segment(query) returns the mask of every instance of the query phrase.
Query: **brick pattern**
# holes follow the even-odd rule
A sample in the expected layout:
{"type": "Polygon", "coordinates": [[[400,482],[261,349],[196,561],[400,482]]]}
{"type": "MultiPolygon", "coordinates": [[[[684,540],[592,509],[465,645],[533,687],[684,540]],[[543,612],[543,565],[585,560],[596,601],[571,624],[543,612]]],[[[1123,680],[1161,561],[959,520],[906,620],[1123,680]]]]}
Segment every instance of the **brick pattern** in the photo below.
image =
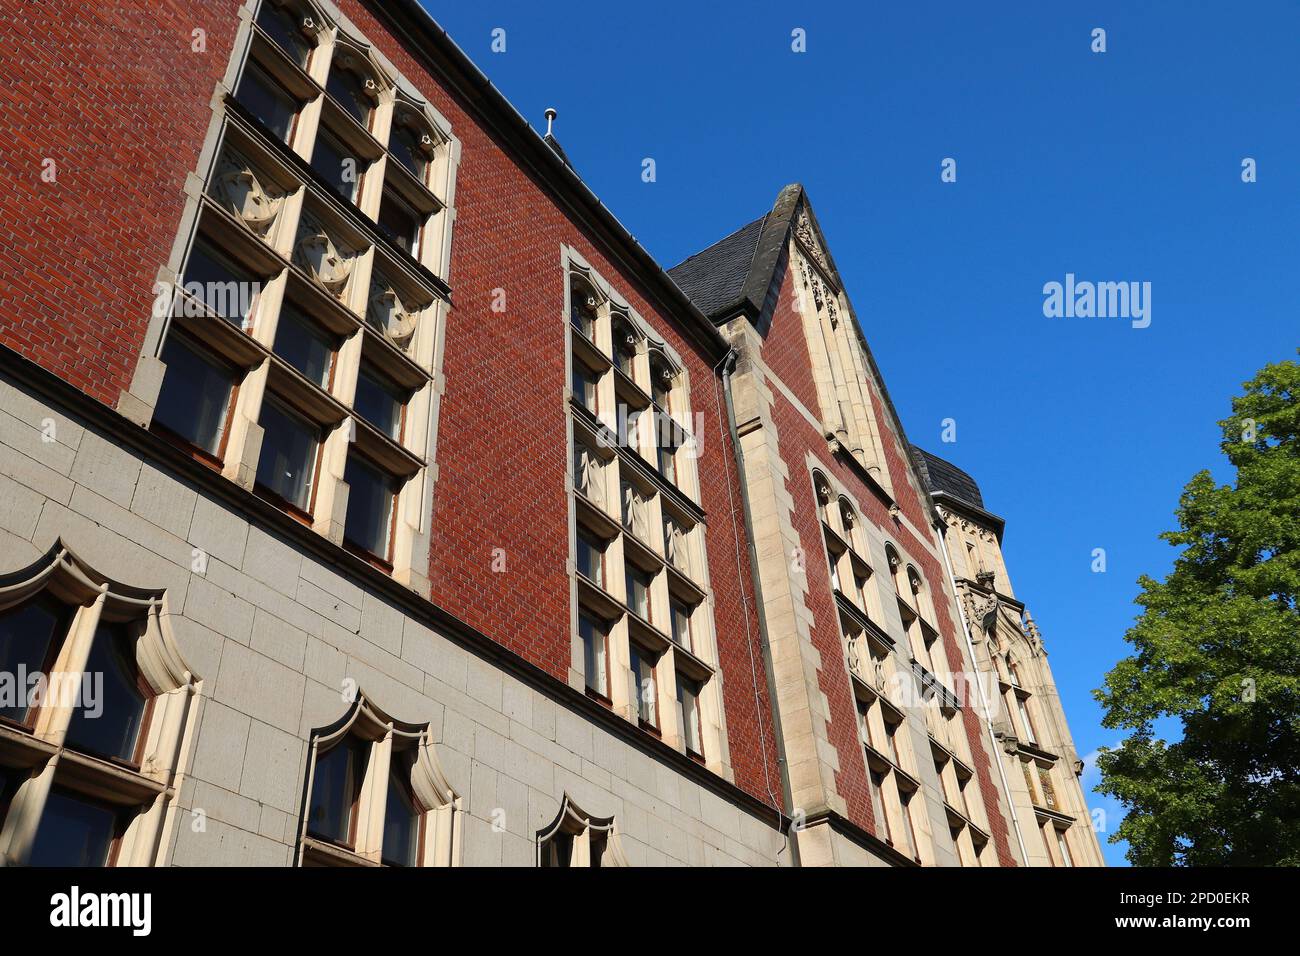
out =
{"type": "Polygon", "coordinates": [[[194,3],[115,0],[92,4],[53,0],[36,5],[21,0],[0,0],[0,171],[7,185],[0,202],[0,342],[46,367],[100,401],[113,406],[130,381],[149,322],[156,274],[169,255],[183,208],[182,186],[194,163],[211,117],[207,106],[229,58],[237,24],[235,4],[201,0],[194,3]],[[192,51],[194,29],[205,30],[206,52],[192,51]],[[42,180],[46,159],[54,160],[55,183],[42,180]]]}
{"type": "MultiPolygon", "coordinates": [[[[451,276],[456,301],[448,323],[430,571],[432,599],[521,656],[563,680],[570,660],[567,507],[562,242],[578,248],[685,358],[693,386],[692,403],[704,420],[702,480],[730,749],[737,784],[766,801],[776,765],[766,684],[749,660],[758,656],[757,617],[741,600],[752,584],[747,551],[737,545],[727,492],[739,500],[728,435],[719,426],[719,403],[709,359],[688,342],[671,318],[649,302],[637,281],[614,266],[557,207],[553,197],[526,174],[362,3],[342,2],[344,14],[447,116],[463,144],[451,276]],[[496,288],[506,290],[507,312],[494,314],[488,305],[496,288]],[[506,550],[506,572],[491,571],[494,547],[506,550]]],[[[128,386],[148,327],[155,277],[171,251],[184,205],[183,183],[194,167],[210,119],[209,100],[226,67],[238,23],[237,4],[115,1],[89,7],[53,1],[35,18],[26,2],[0,0],[0,134],[7,143],[0,165],[12,187],[0,201],[0,250],[0,341],[108,405],[128,386]],[[58,184],[41,182],[42,158],[56,160],[58,184]],[[190,51],[195,28],[205,29],[206,53],[190,51]]]]}

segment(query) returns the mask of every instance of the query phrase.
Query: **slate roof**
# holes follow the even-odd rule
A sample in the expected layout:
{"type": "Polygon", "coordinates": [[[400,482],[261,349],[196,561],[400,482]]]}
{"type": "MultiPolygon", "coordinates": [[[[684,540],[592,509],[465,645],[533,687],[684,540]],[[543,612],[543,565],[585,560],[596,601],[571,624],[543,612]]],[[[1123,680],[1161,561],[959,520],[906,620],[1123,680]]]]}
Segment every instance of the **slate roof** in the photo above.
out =
{"type": "Polygon", "coordinates": [[[979,487],[969,474],[946,461],[913,445],[918,470],[932,493],[945,493],[986,511],[979,487]]]}
{"type": "Polygon", "coordinates": [[[705,315],[713,315],[740,300],[753,263],[756,248],[768,216],[766,214],[668,270],[668,274],[705,315]]]}

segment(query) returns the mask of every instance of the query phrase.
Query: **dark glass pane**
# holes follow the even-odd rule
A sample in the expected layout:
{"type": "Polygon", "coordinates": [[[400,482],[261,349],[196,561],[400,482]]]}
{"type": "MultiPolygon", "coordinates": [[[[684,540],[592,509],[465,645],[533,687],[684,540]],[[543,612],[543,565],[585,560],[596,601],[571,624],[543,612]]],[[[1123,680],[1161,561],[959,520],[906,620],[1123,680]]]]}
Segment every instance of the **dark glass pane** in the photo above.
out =
{"type": "Polygon", "coordinates": [[[88,802],[79,797],[60,790],[52,790],[46,802],[29,858],[29,865],[44,867],[100,867],[107,864],[116,825],[116,814],[112,809],[88,802]]]}
{"type": "Polygon", "coordinates": [[[542,867],[567,868],[571,867],[572,847],[573,836],[567,833],[560,832],[553,835],[543,849],[542,860],[542,867]]]}
{"type": "Polygon", "coordinates": [[[385,192],[382,198],[378,222],[381,229],[399,248],[414,256],[418,245],[420,220],[415,210],[390,192],[385,192]]]}
{"type": "Polygon", "coordinates": [[[579,632],[584,648],[584,673],[586,687],[603,696],[607,696],[606,637],[604,628],[584,614],[579,616],[579,632]]]}
{"type": "Polygon", "coordinates": [[[260,416],[263,437],[256,479],[258,484],[302,510],[309,508],[312,479],[318,442],[317,430],[287,412],[268,399],[263,405],[260,416]]]}
{"type": "Polygon", "coordinates": [[[590,371],[575,358],[572,363],[572,380],[571,385],[574,396],[585,408],[594,413],[597,409],[597,384],[590,371]]]}
{"type": "Polygon", "coordinates": [[[0,613],[0,673],[10,675],[14,683],[14,699],[0,699],[0,716],[20,723],[26,720],[29,710],[28,692],[34,687],[27,678],[42,672],[56,635],[61,636],[65,615],[56,606],[44,601],[34,601],[0,613]]]}
{"type": "Polygon", "coordinates": [[[128,635],[119,628],[102,626],[95,633],[82,684],[82,699],[73,713],[65,741],[72,748],[101,756],[132,760],[143,721],[147,698],[138,690],[135,666],[127,656],[131,651],[128,635]]]}
{"type": "Polygon", "coordinates": [[[392,481],[376,469],[364,463],[355,456],[349,456],[345,471],[345,481],[349,487],[345,532],[345,539],[382,558],[387,560],[394,491],[392,481]]]}
{"type": "Polygon", "coordinates": [[[262,5],[257,21],[258,25],[282,48],[299,67],[306,68],[311,45],[303,33],[299,22],[295,15],[274,3],[267,0],[262,5]]]}
{"type": "Polygon", "coordinates": [[[166,342],[161,357],[167,369],[154,416],[155,421],[212,455],[218,454],[234,377],[231,371],[210,361],[193,350],[173,334],[166,342]]]}
{"type": "Polygon", "coordinates": [[[298,106],[297,102],[260,68],[250,65],[246,70],[239,84],[236,99],[280,140],[287,141],[298,106]]]}
{"type": "Polygon", "coordinates": [[[383,380],[376,374],[362,367],[359,372],[353,407],[358,414],[388,436],[395,439],[400,438],[402,401],[398,395],[396,387],[383,380]]]}
{"type": "Polygon", "coordinates": [[[204,243],[197,243],[192,249],[183,272],[183,288],[191,296],[204,304],[209,311],[228,320],[235,325],[242,326],[251,309],[252,303],[260,289],[260,283],[254,275],[232,263],[204,243]]]}
{"type": "Polygon", "coordinates": [[[687,650],[691,651],[690,628],[690,619],[691,611],[687,606],[677,601],[672,601],[672,619],[671,623],[672,637],[675,643],[687,650]]]}
{"type": "Polygon", "coordinates": [[[348,737],[344,742],[317,757],[312,785],[311,798],[308,814],[307,829],[311,835],[337,843],[351,843],[352,810],[359,794],[366,768],[368,747],[364,742],[348,737]]]}
{"type": "Polygon", "coordinates": [[[581,531],[577,534],[577,568],[580,573],[595,583],[603,586],[603,550],[599,543],[581,531]]]}
{"type": "Polygon", "coordinates": [[[649,599],[650,575],[634,567],[628,567],[625,574],[626,596],[628,607],[639,616],[645,619],[649,619],[649,599]]]}
{"type": "Polygon", "coordinates": [[[306,316],[290,305],[285,305],[280,314],[275,337],[274,351],[316,385],[327,387],[333,355],[333,345],[320,330],[306,316]]]}
{"type": "Polygon", "coordinates": [[[390,149],[395,157],[423,184],[425,180],[427,165],[427,158],[421,146],[422,135],[408,126],[398,126],[393,131],[390,141],[390,149]]]}
{"type": "Polygon", "coordinates": [[[402,771],[409,773],[409,764],[405,761],[399,761],[396,754],[393,759],[394,769],[390,776],[385,812],[382,860],[392,865],[413,866],[417,863],[419,840],[419,813],[400,778],[402,771]]]}
{"type": "Polygon", "coordinates": [[[350,114],[368,129],[373,102],[365,91],[363,80],[355,73],[334,63],[330,70],[326,86],[327,92],[350,114]]]}
{"type": "Polygon", "coordinates": [[[322,132],[317,138],[312,155],[311,166],[337,194],[350,202],[355,201],[359,181],[363,171],[361,161],[332,137],[322,132]]]}

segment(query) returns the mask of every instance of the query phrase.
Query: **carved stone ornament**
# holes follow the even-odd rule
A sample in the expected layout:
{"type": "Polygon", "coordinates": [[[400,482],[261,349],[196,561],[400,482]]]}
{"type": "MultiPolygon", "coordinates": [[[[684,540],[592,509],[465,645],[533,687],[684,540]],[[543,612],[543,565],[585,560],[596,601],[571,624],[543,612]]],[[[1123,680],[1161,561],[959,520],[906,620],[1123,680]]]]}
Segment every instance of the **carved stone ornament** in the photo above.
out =
{"type": "Polygon", "coordinates": [[[967,600],[971,626],[978,633],[983,633],[991,624],[999,606],[997,595],[991,595],[987,598],[968,593],[967,600]]]}
{"type": "Polygon", "coordinates": [[[227,153],[220,162],[214,181],[214,189],[217,199],[253,232],[263,237],[268,233],[280,210],[282,199],[270,197],[249,165],[236,155],[227,153]]]}
{"type": "Polygon", "coordinates": [[[802,245],[814,259],[822,269],[829,271],[829,266],[824,253],[816,237],[811,220],[807,213],[806,209],[801,209],[795,224],[796,237],[802,245]]]}
{"type": "Polygon", "coordinates": [[[335,297],[342,297],[352,270],[352,260],[340,253],[322,226],[305,215],[299,227],[298,238],[294,248],[294,261],[335,297]]]}
{"type": "Polygon", "coordinates": [[[372,281],[367,310],[367,320],[399,348],[406,349],[415,331],[417,322],[416,316],[407,309],[396,292],[384,282],[372,281]]]}

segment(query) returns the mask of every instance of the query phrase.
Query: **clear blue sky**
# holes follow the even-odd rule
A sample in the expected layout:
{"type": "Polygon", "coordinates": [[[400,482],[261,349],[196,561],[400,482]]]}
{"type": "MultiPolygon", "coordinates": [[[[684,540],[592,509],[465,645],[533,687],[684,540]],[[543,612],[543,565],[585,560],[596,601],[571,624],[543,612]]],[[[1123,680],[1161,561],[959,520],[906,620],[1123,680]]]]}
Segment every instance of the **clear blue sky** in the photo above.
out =
{"type": "MultiPolygon", "coordinates": [[[[1292,2],[995,3],[573,3],[437,4],[433,15],[536,127],[548,105],[560,110],[556,133],[587,183],[666,267],[762,214],[788,182],[804,183],[910,438],[973,473],[990,508],[1008,519],[1005,549],[1017,593],[1039,621],[1080,755],[1117,742],[1089,693],[1126,647],[1138,574],[1165,575],[1174,553],[1156,534],[1170,527],[1181,487],[1202,466],[1226,480],[1215,422],[1227,414],[1229,396],[1263,364],[1296,356],[1300,132],[1300,7],[1292,2]],[[1138,330],[1122,319],[1044,318],[1042,286],[1069,272],[1084,280],[1152,282],[1152,326],[1138,330]],[[957,419],[957,443],[941,444],[940,422],[957,419]],[[957,159],[957,183],[940,182],[940,163],[957,159]],[[1090,572],[1092,549],[1106,549],[1107,573],[1090,572]],[[1107,53],[1090,52],[1094,27],[1107,30],[1107,53]],[[1244,157],[1257,160],[1258,182],[1240,181],[1244,157]],[[491,53],[491,31],[506,30],[506,53],[491,53]],[[806,30],[807,53],[791,52],[794,28],[806,30]],[[656,161],[657,182],[640,180],[645,157],[656,161]]],[[[1122,848],[1106,847],[1111,863],[1123,863],[1122,848]]]]}

